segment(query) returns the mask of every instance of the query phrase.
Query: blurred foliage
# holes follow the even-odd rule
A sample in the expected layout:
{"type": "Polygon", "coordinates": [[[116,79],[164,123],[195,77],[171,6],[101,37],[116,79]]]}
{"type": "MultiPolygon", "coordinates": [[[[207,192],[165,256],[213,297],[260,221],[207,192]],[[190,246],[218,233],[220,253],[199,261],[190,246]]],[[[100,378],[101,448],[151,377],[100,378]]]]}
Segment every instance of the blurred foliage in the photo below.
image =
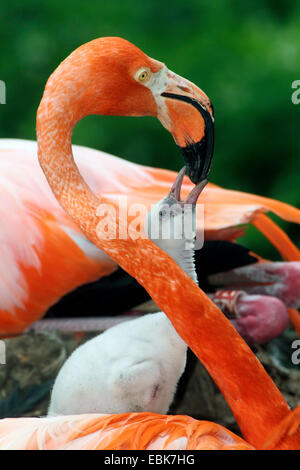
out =
{"type": "MultiPolygon", "coordinates": [[[[156,0],[117,0],[92,2],[51,0],[41,2],[37,0],[12,0],[1,4],[0,34],[1,54],[1,67],[0,78],[7,83],[7,104],[0,107],[0,137],[35,139],[35,115],[47,77],[71,51],[83,43],[100,36],[121,36],[133,42],[149,55],[166,63],[170,69],[196,83],[210,96],[214,105],[216,121],[216,144],[211,181],[222,186],[261,194],[300,206],[300,146],[299,131],[300,105],[292,105],[291,98],[293,81],[300,78],[300,3],[292,0],[196,0],[164,2],[156,0]]],[[[182,159],[170,136],[154,118],[95,117],[91,115],[78,124],[75,130],[73,142],[103,150],[135,162],[179,170],[182,164],[182,159]]],[[[266,256],[276,255],[252,229],[245,241],[266,256]]],[[[300,234],[293,228],[288,227],[295,241],[300,243],[300,234]]]]}

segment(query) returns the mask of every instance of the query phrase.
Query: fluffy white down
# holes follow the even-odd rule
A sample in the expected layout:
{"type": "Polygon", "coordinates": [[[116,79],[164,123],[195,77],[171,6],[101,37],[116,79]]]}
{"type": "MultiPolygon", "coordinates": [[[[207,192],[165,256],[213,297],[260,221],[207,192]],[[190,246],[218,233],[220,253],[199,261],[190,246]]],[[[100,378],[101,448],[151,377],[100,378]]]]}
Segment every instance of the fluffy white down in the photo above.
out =
{"type": "Polygon", "coordinates": [[[166,413],[173,398],[178,380],[184,371],[186,359],[186,345],[179,336],[164,313],[149,314],[134,320],[122,323],[111,328],[78,348],[65,363],[59,373],[54,385],[48,415],[91,413],[114,413],[147,411],[161,413],[166,413]]]}
{"type": "MultiPolygon", "coordinates": [[[[163,312],[159,312],[117,325],[79,347],[64,364],[54,384],[48,414],[53,415],[63,414],[140,412],[145,411],[166,414],[174,396],[178,381],[185,368],[187,347],[163,312]]],[[[175,239],[176,230],[170,230],[170,238],[151,237],[149,231],[149,216],[157,214],[158,234],[162,234],[162,229],[171,223],[172,227],[181,226],[189,221],[183,211],[172,208],[166,217],[159,217],[161,210],[169,200],[165,197],[155,205],[147,216],[146,223],[148,236],[162,249],[169,254],[195,282],[197,278],[194,265],[193,234],[189,234],[183,239],[175,239]]],[[[195,222],[195,210],[189,215],[195,222]]]]}

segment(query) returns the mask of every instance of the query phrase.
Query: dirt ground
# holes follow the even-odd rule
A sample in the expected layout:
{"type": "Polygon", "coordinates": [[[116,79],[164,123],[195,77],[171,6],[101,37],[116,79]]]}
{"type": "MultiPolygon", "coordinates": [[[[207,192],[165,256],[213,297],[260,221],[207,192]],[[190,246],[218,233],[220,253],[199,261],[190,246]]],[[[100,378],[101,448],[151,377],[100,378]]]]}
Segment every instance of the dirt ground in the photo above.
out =
{"type": "MultiPolygon", "coordinates": [[[[47,332],[38,332],[31,331],[19,337],[6,340],[6,364],[0,364],[0,417],[35,416],[42,416],[46,414],[49,401],[51,387],[59,369],[70,354],[78,345],[99,333],[88,333],[64,334],[57,331],[47,332]]],[[[187,414],[198,419],[212,420],[221,424],[234,431],[239,432],[234,418],[222,395],[204,368],[189,350],[186,370],[180,381],[175,398],[170,410],[170,414],[187,414]]],[[[283,336],[264,346],[251,346],[254,351],[283,394],[289,405],[293,408],[300,403],[300,366],[291,364],[290,357],[292,351],[290,347],[291,341],[297,337],[292,330],[288,330],[283,336]]]]}

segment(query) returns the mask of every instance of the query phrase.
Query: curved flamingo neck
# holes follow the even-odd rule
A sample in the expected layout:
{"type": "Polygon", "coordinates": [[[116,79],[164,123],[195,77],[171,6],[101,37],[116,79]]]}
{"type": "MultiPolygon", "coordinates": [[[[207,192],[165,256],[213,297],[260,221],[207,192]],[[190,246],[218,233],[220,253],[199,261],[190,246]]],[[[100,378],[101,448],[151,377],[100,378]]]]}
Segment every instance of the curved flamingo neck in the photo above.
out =
{"type": "Polygon", "coordinates": [[[42,101],[38,111],[37,124],[38,153],[40,164],[48,181],[51,188],[60,204],[64,207],[70,216],[75,222],[79,226],[92,242],[97,243],[97,238],[95,233],[96,221],[96,210],[100,202],[84,180],[77,167],[73,157],[71,141],[73,128],[78,119],[71,120],[67,112],[52,113],[42,101]]]}
{"type": "MultiPolygon", "coordinates": [[[[73,159],[71,141],[73,127],[82,116],[71,108],[70,101],[51,103],[48,95],[44,96],[38,111],[37,124],[38,151],[40,163],[48,181],[58,201],[90,240],[103,250],[123,268],[143,285],[153,299],[166,314],[181,337],[190,347],[205,366],[225,397],[235,416],[245,438],[257,448],[261,447],[270,433],[290,412],[283,397],[254,355],[229,322],[216,307],[179,266],[148,239],[128,239],[104,240],[97,237],[96,228],[99,221],[96,211],[100,201],[92,192],[82,177],[73,159]]],[[[283,446],[300,446],[299,431],[297,435],[287,438],[283,446]]]]}

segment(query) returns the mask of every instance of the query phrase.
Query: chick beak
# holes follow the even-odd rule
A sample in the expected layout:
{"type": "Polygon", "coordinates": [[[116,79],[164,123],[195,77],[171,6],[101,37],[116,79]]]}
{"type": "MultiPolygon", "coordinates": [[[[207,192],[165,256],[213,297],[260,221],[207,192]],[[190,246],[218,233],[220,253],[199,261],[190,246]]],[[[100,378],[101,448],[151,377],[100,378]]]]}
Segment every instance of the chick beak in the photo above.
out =
{"type": "Polygon", "coordinates": [[[182,200],[180,195],[183,181],[186,171],[186,167],[183,167],[178,174],[173,184],[169,193],[169,197],[174,199],[178,202],[183,204],[187,204],[196,205],[198,199],[208,181],[207,179],[204,179],[197,184],[192,190],[184,201],[182,200]]]}

